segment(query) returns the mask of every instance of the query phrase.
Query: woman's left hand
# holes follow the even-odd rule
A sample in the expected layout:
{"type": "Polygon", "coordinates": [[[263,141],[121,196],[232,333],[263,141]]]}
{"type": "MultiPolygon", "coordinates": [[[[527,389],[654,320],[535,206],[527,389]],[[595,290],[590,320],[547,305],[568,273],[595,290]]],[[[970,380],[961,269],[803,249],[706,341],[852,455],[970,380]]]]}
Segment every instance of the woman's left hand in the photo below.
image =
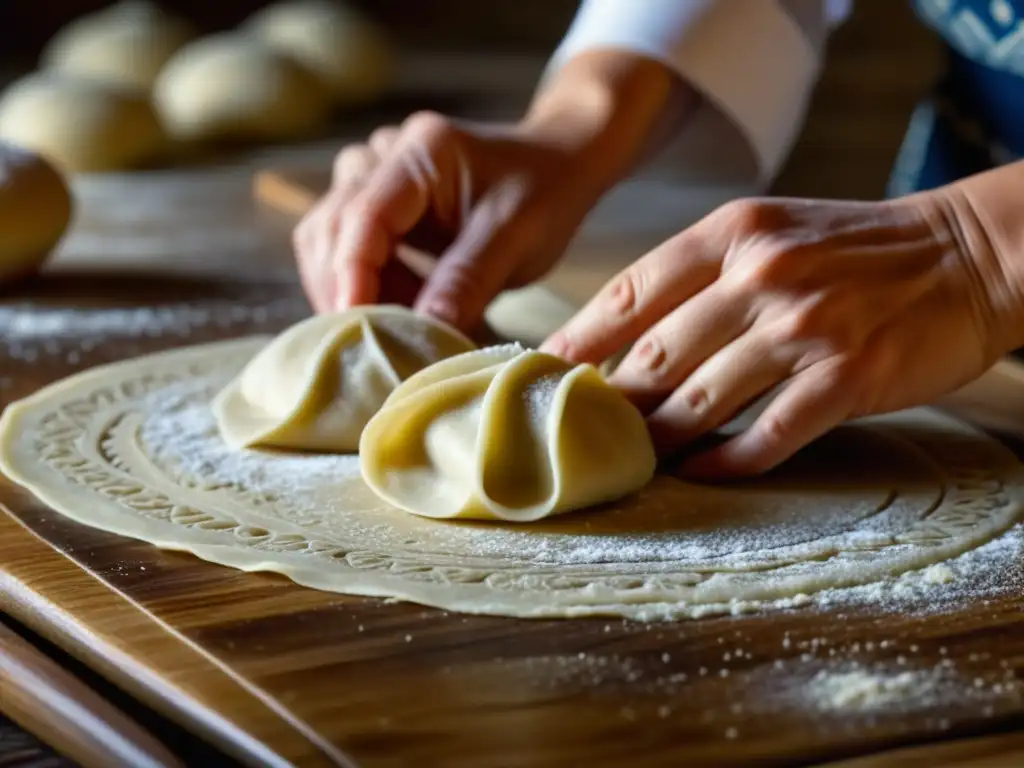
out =
{"type": "Polygon", "coordinates": [[[1000,313],[1007,286],[982,226],[967,204],[948,195],[928,193],[879,204],[774,199],[733,201],[655,249],[609,282],[569,323],[546,342],[543,349],[578,362],[600,362],[627,345],[634,344],[611,378],[644,411],[660,453],[673,452],[730,420],[780,384],[780,390],[750,428],[707,451],[689,456],[681,470],[690,477],[709,479],[756,474],[772,468],[844,420],[924,404],[975,379],[1008,349],[1000,313]]]}

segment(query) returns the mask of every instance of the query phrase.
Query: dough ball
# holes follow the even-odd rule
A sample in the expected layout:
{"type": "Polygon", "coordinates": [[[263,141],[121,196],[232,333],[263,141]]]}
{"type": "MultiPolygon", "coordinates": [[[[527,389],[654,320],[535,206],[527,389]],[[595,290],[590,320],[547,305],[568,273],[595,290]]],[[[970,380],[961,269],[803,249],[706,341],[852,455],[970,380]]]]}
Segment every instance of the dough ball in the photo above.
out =
{"type": "Polygon", "coordinates": [[[363,479],[384,500],[411,513],[434,518],[461,518],[529,522],[623,497],[650,482],[657,462],[643,415],[589,365],[572,365],[562,359],[513,344],[476,351],[439,362],[399,385],[364,430],[359,447],[363,479]]]}
{"type": "Polygon", "coordinates": [[[54,167],[38,155],[10,144],[0,142],[0,284],[32,273],[40,266],[63,235],[70,221],[72,208],[71,197],[64,179],[54,167]]]}
{"type": "Polygon", "coordinates": [[[354,9],[324,0],[298,0],[273,5],[254,14],[245,25],[250,32],[269,46],[294,57],[319,77],[332,93],[336,103],[359,104],[376,99],[391,85],[394,71],[394,55],[389,41],[379,27],[354,9]]]}
{"type": "Polygon", "coordinates": [[[69,77],[55,73],[40,72],[30,75],[12,84],[0,97],[0,138],[44,154],[64,170],[72,172],[108,171],[129,168],[150,160],[165,147],[165,137],[148,97],[143,93],[89,80],[69,77]]]}
{"type": "Polygon", "coordinates": [[[237,140],[270,141],[300,138],[313,132],[324,123],[329,111],[329,99],[315,76],[293,59],[258,42],[236,34],[221,34],[204,38],[185,46],[167,64],[157,81],[154,94],[158,110],[172,136],[188,140],[237,140]]]}
{"type": "Polygon", "coordinates": [[[101,11],[81,17],[65,27],[53,37],[42,53],[42,67],[77,76],[94,78],[107,83],[150,90],[163,66],[193,35],[191,27],[181,20],[168,14],[155,4],[137,0],[126,0],[101,11]]]}
{"type": "Polygon", "coordinates": [[[236,448],[259,446],[325,452],[355,452],[364,426],[400,382],[434,362],[476,348],[471,341],[452,328],[398,306],[378,305],[355,308],[338,314],[315,316],[290,328],[268,344],[215,399],[214,412],[224,441],[236,448]]]}

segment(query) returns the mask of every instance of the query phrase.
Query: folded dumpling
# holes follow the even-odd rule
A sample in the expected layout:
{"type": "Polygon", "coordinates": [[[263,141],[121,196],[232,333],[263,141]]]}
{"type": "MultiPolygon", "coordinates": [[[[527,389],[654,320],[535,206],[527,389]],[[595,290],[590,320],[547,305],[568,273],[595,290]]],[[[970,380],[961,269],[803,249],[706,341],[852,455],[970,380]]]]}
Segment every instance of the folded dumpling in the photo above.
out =
{"type": "Polygon", "coordinates": [[[473,342],[449,326],[400,306],[372,305],[330,315],[315,316],[296,324],[271,341],[217,397],[212,406],[223,439],[237,448],[258,446],[322,452],[355,452],[363,428],[397,386],[418,371],[438,361],[476,348],[473,342]]]}
{"type": "Polygon", "coordinates": [[[441,361],[415,375],[398,387],[363,432],[359,449],[363,479],[382,499],[408,512],[434,518],[464,518],[527,522],[620,498],[643,487],[653,476],[657,458],[642,414],[591,365],[573,365],[562,359],[513,344],[478,350],[441,361]]]}

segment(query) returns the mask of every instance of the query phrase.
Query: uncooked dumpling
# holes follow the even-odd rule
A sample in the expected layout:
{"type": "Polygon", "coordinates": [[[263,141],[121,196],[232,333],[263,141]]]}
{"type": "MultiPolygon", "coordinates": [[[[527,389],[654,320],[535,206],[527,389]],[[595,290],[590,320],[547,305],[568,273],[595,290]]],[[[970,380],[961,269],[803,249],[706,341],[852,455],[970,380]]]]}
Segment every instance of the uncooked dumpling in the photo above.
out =
{"type": "Polygon", "coordinates": [[[72,206],[68,188],[62,176],[39,155],[0,141],[0,283],[31,273],[41,264],[62,236],[70,220],[72,206]]]}
{"type": "Polygon", "coordinates": [[[395,388],[408,377],[436,361],[474,349],[476,345],[453,328],[399,306],[374,305],[307,319],[284,332],[263,349],[216,399],[213,407],[223,439],[235,448],[259,446],[326,452],[355,452],[364,426],[395,388]]]}
{"type": "Polygon", "coordinates": [[[153,159],[166,146],[164,134],[147,96],[135,90],[52,72],[39,72],[15,81],[0,97],[0,138],[42,154],[66,171],[83,172],[126,169],[153,159]]]}
{"type": "Polygon", "coordinates": [[[623,497],[641,488],[652,478],[657,460],[643,416],[590,365],[572,365],[562,359],[513,344],[471,352],[437,363],[400,385],[364,430],[359,447],[363,479],[382,499],[408,512],[433,518],[465,518],[528,522],[623,497]]]}
{"type": "Polygon", "coordinates": [[[352,8],[322,0],[297,0],[273,5],[254,14],[246,24],[246,29],[266,44],[295,58],[317,75],[329,89],[336,103],[350,104],[366,102],[377,97],[390,86],[394,68],[394,57],[389,41],[377,25],[352,8]]]}
{"type": "Polygon", "coordinates": [[[317,78],[296,60],[239,34],[220,34],[198,40],[184,47],[169,61],[157,80],[154,96],[161,117],[172,135],[183,140],[207,140],[276,141],[305,137],[323,125],[329,113],[329,98],[317,78]]]}
{"type": "Polygon", "coordinates": [[[150,90],[164,64],[192,37],[192,29],[187,23],[167,13],[155,4],[141,0],[126,0],[101,11],[84,16],[72,22],[56,34],[46,47],[41,58],[45,68],[83,77],[94,78],[106,83],[150,90]]]}

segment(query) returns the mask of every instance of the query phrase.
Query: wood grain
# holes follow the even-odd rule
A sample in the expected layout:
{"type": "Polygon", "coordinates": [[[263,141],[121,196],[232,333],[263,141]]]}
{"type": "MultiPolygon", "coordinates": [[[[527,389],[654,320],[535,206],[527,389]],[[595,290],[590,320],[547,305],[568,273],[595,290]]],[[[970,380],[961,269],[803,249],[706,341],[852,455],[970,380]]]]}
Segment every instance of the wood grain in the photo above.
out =
{"type": "Polygon", "coordinates": [[[0,625],[0,709],[31,732],[43,738],[60,752],[73,755],[84,768],[107,768],[112,765],[131,765],[140,768],[171,768],[182,765],[163,745],[122,712],[118,710],[6,626],[0,625]]]}
{"type": "MultiPolygon", "coordinates": [[[[1024,701],[1010,688],[982,708],[956,698],[921,699],[886,716],[828,714],[799,695],[809,677],[836,660],[893,666],[901,656],[915,668],[930,669],[952,655],[960,678],[990,683],[1024,671],[1024,631],[1020,598],[1011,596],[907,616],[870,607],[799,611],[653,627],[602,621],[534,622],[454,615],[413,606],[313,592],[271,575],[241,573],[76,525],[53,513],[21,490],[0,483],[0,500],[13,514],[0,523],[3,607],[136,695],[250,764],[319,764],[479,766],[593,764],[696,765],[802,764],[1012,726],[1024,713],[1024,701]]],[[[96,247],[92,235],[80,229],[66,244],[70,258],[11,302],[43,309],[187,306],[212,309],[227,299],[245,309],[262,305],[272,296],[295,299],[297,313],[304,311],[294,279],[267,280],[287,258],[287,227],[265,229],[257,214],[238,214],[237,232],[263,231],[250,250],[211,256],[202,273],[187,279],[165,270],[173,249],[152,248],[151,263],[125,276],[107,269],[93,274],[74,257],[76,247],[96,247]]],[[[118,357],[255,330],[248,319],[229,328],[196,327],[186,337],[118,335],[87,351],[79,343],[89,329],[66,328],[57,354],[46,353],[44,338],[34,342],[38,358],[30,366],[8,356],[0,365],[11,381],[0,397],[11,400],[78,369],[118,357]]],[[[242,173],[214,184],[193,174],[119,182],[126,198],[145,196],[145,184],[160,183],[169,198],[241,211],[251,196],[251,176],[242,173]]],[[[197,217],[191,239],[225,223],[197,217]]],[[[167,224],[169,242],[179,235],[167,224]]]]}
{"type": "MultiPolygon", "coordinates": [[[[1019,686],[993,687],[1024,675],[1024,597],[1010,594],[909,613],[856,605],[648,626],[598,620],[549,622],[452,615],[409,605],[313,592],[271,575],[240,573],[76,525],[47,509],[26,493],[0,481],[0,501],[11,513],[0,517],[0,605],[135,695],[251,765],[467,766],[804,765],[867,756],[886,766],[885,749],[929,744],[931,765],[963,759],[961,739],[1020,728],[1024,711],[1019,686]],[[825,712],[804,695],[807,682],[821,669],[850,663],[927,670],[950,663],[959,686],[944,696],[916,698],[883,712],[825,712]],[[983,705],[967,696],[977,679],[989,696],[983,705]]],[[[234,171],[110,178],[82,191],[83,214],[53,271],[8,303],[35,302],[38,308],[158,307],[178,303],[208,309],[227,300],[252,309],[272,296],[300,298],[290,263],[289,220],[251,206],[251,175],[234,171]]],[[[857,90],[858,106],[881,97],[883,123],[873,124],[870,109],[852,116],[840,87],[821,98],[829,112],[812,135],[816,145],[796,153],[815,162],[789,174],[790,186],[878,194],[912,102],[906,78],[883,77],[872,87],[853,77],[868,30],[852,28],[835,45],[847,45],[841,80],[857,90]],[[850,155],[828,151],[827,141],[854,141],[850,155]]],[[[31,365],[0,344],[0,403],[22,396],[79,368],[148,351],[252,331],[243,321],[227,328],[203,327],[183,336],[114,334],[86,351],[73,334],[54,355],[37,339],[31,365]]],[[[1012,758],[1020,745],[1011,737],[982,748],[1012,758]]],[[[1007,583],[1024,583],[1024,561],[997,576],[1007,583]]],[[[260,157],[249,168],[277,167],[283,157],[260,157]]],[[[365,125],[353,125],[352,136],[364,135],[365,125]]]]}

